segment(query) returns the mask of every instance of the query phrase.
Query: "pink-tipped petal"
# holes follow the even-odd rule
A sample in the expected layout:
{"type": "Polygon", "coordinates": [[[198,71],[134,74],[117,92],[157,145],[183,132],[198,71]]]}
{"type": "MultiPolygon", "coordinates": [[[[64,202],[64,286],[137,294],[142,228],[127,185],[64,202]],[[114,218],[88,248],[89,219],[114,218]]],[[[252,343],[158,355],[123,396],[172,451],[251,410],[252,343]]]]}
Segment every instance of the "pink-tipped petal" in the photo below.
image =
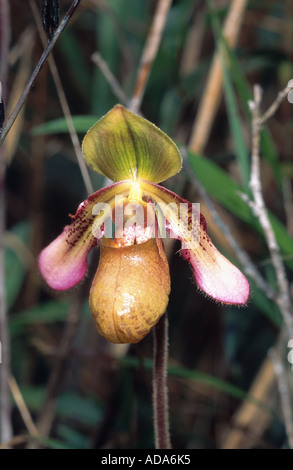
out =
{"type": "Polygon", "coordinates": [[[209,237],[205,233],[204,240],[202,239],[200,245],[195,249],[181,249],[182,256],[189,261],[192,267],[196,282],[200,289],[214,299],[220,302],[229,304],[244,305],[247,303],[250,292],[249,284],[246,278],[236,266],[234,265],[218,251],[212,243],[209,237]]]}
{"type": "Polygon", "coordinates": [[[204,217],[197,211],[197,205],[193,205],[176,194],[160,186],[146,182],[142,182],[141,185],[145,195],[151,198],[159,207],[165,218],[166,226],[172,237],[181,240],[182,244],[181,255],[189,261],[193,269],[194,276],[199,288],[212,298],[223,303],[241,305],[245,305],[249,299],[250,291],[249,283],[241,271],[220,253],[213,244],[206,231],[206,223],[204,217]]]}
{"type": "Polygon", "coordinates": [[[74,286],[80,282],[86,274],[87,268],[87,256],[90,250],[94,245],[94,239],[88,241],[88,243],[78,243],[73,246],[68,244],[68,227],[66,227],[63,233],[41,252],[38,262],[40,272],[50,287],[56,290],[65,290],[74,286]]]}
{"type": "Polygon", "coordinates": [[[49,245],[41,252],[38,261],[39,269],[47,284],[52,288],[58,290],[65,290],[74,286],[80,282],[86,274],[87,268],[87,257],[89,252],[97,243],[98,239],[104,235],[104,222],[111,213],[111,205],[118,190],[119,195],[129,192],[129,182],[121,182],[109,186],[98,191],[81,203],[70,225],[66,226],[61,234],[49,245]]]}

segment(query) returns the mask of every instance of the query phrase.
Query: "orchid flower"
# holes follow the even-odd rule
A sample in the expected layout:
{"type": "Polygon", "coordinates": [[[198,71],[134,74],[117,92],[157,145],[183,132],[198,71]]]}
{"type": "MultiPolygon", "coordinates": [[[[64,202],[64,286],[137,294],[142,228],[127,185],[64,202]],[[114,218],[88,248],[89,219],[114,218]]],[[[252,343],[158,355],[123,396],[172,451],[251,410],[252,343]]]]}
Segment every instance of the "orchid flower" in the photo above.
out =
{"type": "Polygon", "coordinates": [[[182,166],[182,160],[178,149],[174,142],[156,126],[120,105],[116,105],[87,132],[82,144],[82,150],[86,163],[92,168],[111,180],[114,183],[97,191],[80,204],[71,222],[57,238],[40,253],[39,260],[40,272],[50,287],[56,290],[68,290],[82,281],[87,272],[87,259],[89,252],[99,246],[100,252],[99,264],[91,286],[89,302],[91,312],[99,332],[110,341],[116,343],[135,343],[144,338],[165,312],[170,291],[170,281],[169,268],[162,240],[166,233],[182,242],[181,254],[191,265],[196,283],[200,290],[217,301],[227,304],[245,305],[249,297],[249,284],[244,274],[216,249],[208,235],[205,219],[198,210],[198,205],[192,204],[158,184],[179,172],[182,166]]]}

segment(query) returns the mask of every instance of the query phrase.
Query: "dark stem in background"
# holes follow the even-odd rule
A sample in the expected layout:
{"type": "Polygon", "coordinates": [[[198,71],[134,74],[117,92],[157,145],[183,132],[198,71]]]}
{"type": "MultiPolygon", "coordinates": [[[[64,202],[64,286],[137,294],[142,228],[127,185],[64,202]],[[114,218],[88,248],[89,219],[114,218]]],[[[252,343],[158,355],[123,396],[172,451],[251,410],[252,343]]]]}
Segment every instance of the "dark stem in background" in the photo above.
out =
{"type": "Polygon", "coordinates": [[[7,313],[5,291],[5,251],[4,244],[5,222],[6,211],[5,210],[5,190],[4,181],[5,169],[1,159],[3,156],[3,148],[0,151],[0,349],[1,354],[0,359],[0,443],[10,440],[12,435],[11,420],[11,412],[10,395],[8,381],[10,370],[9,338],[7,324],[7,313]]]}
{"type": "Polygon", "coordinates": [[[153,330],[154,338],[154,358],[153,381],[153,404],[154,418],[155,440],[156,449],[170,449],[172,448],[170,440],[169,421],[168,395],[167,380],[168,343],[168,323],[167,314],[165,313],[153,330]]]}
{"type": "Polygon", "coordinates": [[[58,26],[59,22],[59,0],[42,0],[42,9],[41,13],[42,17],[42,21],[44,29],[50,40],[58,26]]]}
{"type": "Polygon", "coordinates": [[[0,146],[2,145],[7,135],[15,120],[23,106],[29,92],[39,72],[46,61],[56,42],[64,30],[71,18],[79,4],[82,0],[74,0],[71,5],[60,24],[56,30],[52,38],[48,43],[26,86],[17,103],[7,122],[0,135],[0,146]]]}
{"type": "Polygon", "coordinates": [[[151,26],[141,57],[137,76],[132,97],[127,108],[133,112],[138,113],[140,108],[145,91],[147,82],[159,47],[169,11],[173,0],[158,0],[156,9],[151,26]]]}
{"type": "MultiPolygon", "coordinates": [[[[7,324],[7,309],[5,291],[5,256],[4,239],[6,214],[5,203],[5,150],[3,147],[0,151],[0,350],[1,354],[0,359],[0,442],[2,443],[11,439],[12,434],[11,417],[11,407],[8,380],[10,373],[10,365],[9,338],[7,324]]],[[[7,59],[9,47],[10,31],[10,25],[9,4],[8,0],[0,0],[0,78],[2,82],[1,91],[1,106],[2,116],[4,119],[4,104],[7,94],[7,78],[8,66],[7,59]]]]}
{"type": "MultiPolygon", "coordinates": [[[[94,191],[90,178],[88,170],[81,151],[80,144],[77,133],[75,129],[69,105],[56,64],[54,58],[53,53],[48,59],[49,67],[55,84],[59,99],[61,107],[63,111],[68,127],[72,143],[83,180],[86,188],[87,194],[93,193],[94,191]]],[[[40,17],[39,17],[36,3],[34,0],[30,0],[30,4],[39,32],[44,48],[46,45],[45,33],[42,30],[40,17]]]]}
{"type": "Polygon", "coordinates": [[[2,83],[2,93],[3,101],[5,102],[7,95],[7,82],[8,64],[7,60],[9,48],[10,34],[11,36],[10,25],[10,19],[9,0],[0,0],[0,79],[2,83]]]}

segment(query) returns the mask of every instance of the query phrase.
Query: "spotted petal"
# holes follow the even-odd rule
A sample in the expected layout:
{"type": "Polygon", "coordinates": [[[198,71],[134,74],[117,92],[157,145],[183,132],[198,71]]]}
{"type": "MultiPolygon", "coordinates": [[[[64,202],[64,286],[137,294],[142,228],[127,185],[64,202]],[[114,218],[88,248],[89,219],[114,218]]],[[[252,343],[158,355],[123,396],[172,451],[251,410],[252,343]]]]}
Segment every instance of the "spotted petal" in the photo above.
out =
{"type": "Polygon", "coordinates": [[[90,250],[97,244],[97,240],[104,235],[103,224],[110,214],[109,213],[117,192],[121,195],[128,195],[131,182],[124,182],[111,185],[96,192],[83,202],[79,206],[76,213],[73,217],[71,224],[65,227],[61,235],[57,237],[54,241],[41,252],[38,262],[40,271],[49,286],[54,289],[59,290],[65,290],[74,286],[80,282],[86,274],[87,268],[87,256],[90,250]],[[96,210],[97,206],[101,210],[96,210]]]}
{"type": "Polygon", "coordinates": [[[157,205],[157,209],[161,211],[172,237],[181,240],[182,244],[181,255],[189,261],[192,267],[195,279],[199,288],[211,297],[223,303],[241,305],[246,304],[248,300],[250,291],[249,284],[246,278],[236,266],[235,266],[216,249],[207,233],[206,223],[204,218],[191,203],[181,198],[174,193],[160,186],[143,181],[140,185],[145,197],[151,198],[157,205]]]}
{"type": "Polygon", "coordinates": [[[104,175],[113,181],[120,181],[128,179],[142,179],[156,183],[166,180],[181,170],[182,163],[180,154],[174,142],[163,132],[152,123],[128,110],[121,105],[116,105],[87,132],[82,144],[82,150],[87,164],[96,171],[104,175]]]}

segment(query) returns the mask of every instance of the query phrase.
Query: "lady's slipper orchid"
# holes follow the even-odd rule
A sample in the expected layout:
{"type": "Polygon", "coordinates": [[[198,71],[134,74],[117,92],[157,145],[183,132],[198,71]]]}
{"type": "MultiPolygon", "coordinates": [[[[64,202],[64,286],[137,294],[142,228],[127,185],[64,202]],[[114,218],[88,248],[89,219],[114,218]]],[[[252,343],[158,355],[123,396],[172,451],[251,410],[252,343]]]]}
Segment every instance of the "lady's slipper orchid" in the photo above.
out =
{"type": "Polygon", "coordinates": [[[246,304],[249,296],[249,285],[246,277],[215,248],[207,234],[205,220],[194,205],[158,184],[180,171],[182,164],[180,153],[172,140],[158,128],[143,118],[130,112],[121,105],[117,105],[104,116],[87,132],[82,145],[83,154],[88,165],[115,183],[98,191],[81,203],[70,225],[66,226],[62,234],[40,253],[39,269],[49,286],[57,290],[66,290],[78,284],[85,276],[87,269],[87,255],[99,243],[100,249],[99,265],[91,287],[89,304],[99,332],[110,341],[116,343],[134,343],[140,341],[158,321],[166,310],[170,288],[169,268],[161,239],[167,230],[173,238],[181,239],[182,244],[181,255],[191,263],[196,282],[200,289],[212,298],[224,303],[240,305],[246,304]]]}

